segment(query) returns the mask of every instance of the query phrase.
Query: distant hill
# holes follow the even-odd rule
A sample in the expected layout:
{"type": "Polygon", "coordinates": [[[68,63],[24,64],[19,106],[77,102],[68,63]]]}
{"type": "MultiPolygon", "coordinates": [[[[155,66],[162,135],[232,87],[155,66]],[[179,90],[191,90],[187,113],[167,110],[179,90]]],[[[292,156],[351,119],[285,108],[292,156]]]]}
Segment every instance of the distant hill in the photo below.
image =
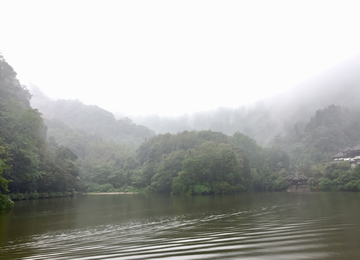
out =
{"type": "MultiPolygon", "coordinates": [[[[99,136],[106,140],[111,140],[119,144],[133,145],[137,146],[149,138],[150,138],[156,134],[147,127],[135,124],[128,118],[123,118],[116,120],[113,114],[95,105],[86,105],[78,100],[58,100],[54,101],[50,99],[45,95],[36,86],[32,85],[30,87],[30,92],[33,96],[31,100],[31,106],[38,109],[42,113],[45,118],[61,122],[76,130],[80,130],[88,134],[99,136]]],[[[53,132],[52,128],[60,124],[49,124],[49,133],[53,132]]]]}
{"type": "Polygon", "coordinates": [[[357,56],[314,77],[305,81],[288,91],[270,98],[263,100],[248,106],[241,106],[237,108],[219,108],[212,111],[174,117],[160,117],[155,115],[142,117],[133,117],[134,122],[144,125],[152,129],[157,133],[176,133],[185,130],[206,130],[219,131],[229,135],[239,131],[252,138],[262,145],[268,145],[275,135],[284,133],[290,129],[297,123],[299,128],[304,128],[310,117],[314,115],[316,111],[330,105],[337,105],[358,108],[360,105],[360,56],[357,56]]]}

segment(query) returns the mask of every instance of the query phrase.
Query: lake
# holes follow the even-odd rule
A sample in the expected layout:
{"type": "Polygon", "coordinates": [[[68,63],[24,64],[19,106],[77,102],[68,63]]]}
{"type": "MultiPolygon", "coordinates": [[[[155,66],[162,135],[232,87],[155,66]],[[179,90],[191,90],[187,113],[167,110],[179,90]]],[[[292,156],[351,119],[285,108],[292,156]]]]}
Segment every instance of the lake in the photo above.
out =
{"type": "Polygon", "coordinates": [[[360,259],[360,193],[314,193],[305,194],[285,193],[247,193],[225,196],[172,197],[168,195],[145,195],[139,194],[117,195],[80,195],[75,197],[19,201],[11,212],[0,213],[0,259],[80,259],[85,260],[110,259],[272,259],[360,259]]]}

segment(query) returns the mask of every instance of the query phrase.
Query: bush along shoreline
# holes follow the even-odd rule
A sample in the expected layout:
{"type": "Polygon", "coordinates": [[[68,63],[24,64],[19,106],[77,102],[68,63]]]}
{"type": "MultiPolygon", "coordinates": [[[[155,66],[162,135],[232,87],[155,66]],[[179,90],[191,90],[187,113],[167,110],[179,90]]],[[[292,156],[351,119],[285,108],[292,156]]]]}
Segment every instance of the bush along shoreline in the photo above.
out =
{"type": "Polygon", "coordinates": [[[75,191],[57,192],[44,192],[36,193],[38,192],[33,192],[27,193],[29,192],[21,193],[12,193],[8,194],[9,198],[13,201],[27,200],[30,199],[39,199],[52,198],[69,197],[78,195],[82,194],[74,190],[75,191]]]}

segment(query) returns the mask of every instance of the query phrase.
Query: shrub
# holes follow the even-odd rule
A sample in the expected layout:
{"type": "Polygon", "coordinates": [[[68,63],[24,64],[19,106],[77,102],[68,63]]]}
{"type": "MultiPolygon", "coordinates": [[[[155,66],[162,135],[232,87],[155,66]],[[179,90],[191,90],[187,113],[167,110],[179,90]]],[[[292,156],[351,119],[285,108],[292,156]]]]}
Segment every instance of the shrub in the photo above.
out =
{"type": "Polygon", "coordinates": [[[9,196],[1,194],[0,195],[0,211],[3,210],[8,210],[12,208],[14,204],[14,203],[9,196]]]}
{"type": "Polygon", "coordinates": [[[20,200],[24,199],[24,195],[21,193],[17,193],[16,195],[16,199],[19,200],[20,200]]]}
{"type": "Polygon", "coordinates": [[[23,198],[24,199],[26,200],[30,198],[30,196],[27,191],[22,195],[24,195],[23,198]]]}
{"type": "Polygon", "coordinates": [[[193,194],[198,195],[203,195],[210,194],[211,189],[205,182],[204,185],[199,185],[201,184],[194,185],[193,194]]]}
{"type": "Polygon", "coordinates": [[[39,193],[35,192],[32,192],[29,194],[29,198],[32,199],[38,199],[39,197],[39,193]]]}
{"type": "Polygon", "coordinates": [[[318,181],[318,186],[320,191],[329,191],[334,190],[334,186],[332,181],[330,179],[326,178],[320,178],[318,181]]]}
{"type": "Polygon", "coordinates": [[[66,196],[66,192],[57,192],[57,197],[65,197],[66,196]]]}
{"type": "Polygon", "coordinates": [[[86,183],[86,191],[89,192],[97,192],[99,191],[99,187],[100,185],[96,183],[86,183]]]}
{"type": "Polygon", "coordinates": [[[151,186],[147,186],[144,191],[146,193],[155,193],[155,189],[151,186]]]}
{"type": "Polygon", "coordinates": [[[39,193],[39,198],[48,198],[49,196],[49,194],[45,192],[41,192],[43,193],[39,193]]]}
{"type": "Polygon", "coordinates": [[[213,189],[214,193],[217,194],[227,194],[232,192],[232,187],[226,182],[218,182],[214,184],[213,189]]]}
{"type": "Polygon", "coordinates": [[[17,200],[17,194],[13,193],[10,193],[9,196],[11,199],[12,200],[17,200]]]}
{"type": "Polygon", "coordinates": [[[136,191],[137,189],[136,190],[133,186],[125,185],[122,187],[122,189],[125,193],[126,192],[136,191]]]}
{"type": "Polygon", "coordinates": [[[341,187],[341,190],[348,191],[356,191],[360,190],[360,180],[353,180],[351,181],[350,181],[345,184],[341,187]]]}
{"type": "Polygon", "coordinates": [[[286,190],[290,185],[288,181],[287,181],[282,177],[281,176],[279,177],[273,182],[272,189],[276,191],[286,190]]]}
{"type": "Polygon", "coordinates": [[[114,190],[113,186],[111,185],[113,184],[108,183],[106,184],[100,185],[99,187],[99,191],[102,192],[110,192],[114,190]]]}

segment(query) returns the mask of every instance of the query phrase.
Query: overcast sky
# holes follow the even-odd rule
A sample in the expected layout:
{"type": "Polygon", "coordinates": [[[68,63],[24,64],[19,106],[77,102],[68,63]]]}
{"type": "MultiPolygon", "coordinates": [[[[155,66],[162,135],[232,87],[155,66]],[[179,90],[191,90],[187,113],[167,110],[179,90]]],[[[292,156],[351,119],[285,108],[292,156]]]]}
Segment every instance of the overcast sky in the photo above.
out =
{"type": "Polygon", "coordinates": [[[0,51],[17,72],[21,83],[27,85],[30,81],[52,98],[79,99],[87,104],[95,104],[106,109],[127,114],[145,114],[175,115],[224,107],[237,107],[285,90],[334,65],[360,53],[359,15],[360,5],[358,1],[196,1],[150,1],[123,1],[55,0],[37,1],[0,0],[1,14],[0,51]]]}

